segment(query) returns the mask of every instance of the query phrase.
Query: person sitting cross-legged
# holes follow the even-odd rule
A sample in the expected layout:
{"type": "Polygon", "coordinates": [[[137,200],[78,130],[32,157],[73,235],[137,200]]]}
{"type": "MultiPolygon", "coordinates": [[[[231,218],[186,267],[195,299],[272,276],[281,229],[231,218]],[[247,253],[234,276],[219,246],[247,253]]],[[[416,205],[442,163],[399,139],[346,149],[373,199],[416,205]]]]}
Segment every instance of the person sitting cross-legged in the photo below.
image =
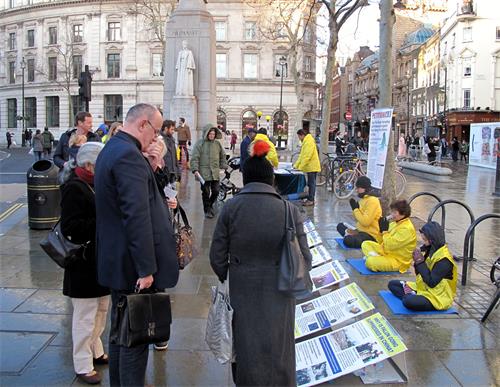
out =
{"type": "Polygon", "coordinates": [[[379,199],[371,194],[371,180],[365,176],[360,176],[355,183],[356,187],[356,192],[361,199],[359,202],[352,198],[350,200],[350,205],[353,212],[353,216],[357,221],[355,230],[351,230],[343,223],[338,223],[337,228],[338,232],[342,235],[344,243],[347,247],[354,248],[361,248],[361,244],[365,241],[375,241],[380,242],[381,238],[378,221],[382,214],[382,210],[379,199]]]}
{"type": "Polygon", "coordinates": [[[421,311],[448,310],[451,307],[456,294],[457,274],[457,267],[447,246],[443,229],[439,223],[433,221],[424,225],[420,231],[424,245],[419,249],[414,249],[413,258],[416,277],[416,282],[408,282],[397,280],[391,280],[388,284],[389,290],[396,296],[401,299],[405,307],[412,310],[421,311]]]}
{"type": "Polygon", "coordinates": [[[416,231],[410,219],[411,212],[411,208],[406,200],[399,200],[392,203],[390,206],[393,222],[389,222],[385,217],[379,218],[379,228],[382,235],[382,242],[378,243],[374,241],[366,241],[362,243],[362,250],[366,258],[366,267],[370,270],[375,272],[386,271],[398,271],[402,273],[406,272],[410,266],[412,261],[412,254],[416,246],[416,231]]]}

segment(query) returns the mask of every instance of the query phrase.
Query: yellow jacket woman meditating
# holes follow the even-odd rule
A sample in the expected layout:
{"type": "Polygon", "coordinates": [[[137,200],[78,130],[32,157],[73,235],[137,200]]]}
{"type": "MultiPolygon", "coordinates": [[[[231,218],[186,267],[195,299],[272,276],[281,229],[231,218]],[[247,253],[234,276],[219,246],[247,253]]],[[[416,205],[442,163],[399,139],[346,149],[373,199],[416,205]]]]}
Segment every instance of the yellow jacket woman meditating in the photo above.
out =
{"type": "Polygon", "coordinates": [[[400,200],[391,204],[391,215],[394,222],[390,222],[385,218],[379,218],[379,227],[382,234],[382,242],[378,243],[374,241],[366,241],[362,243],[362,250],[366,258],[366,267],[370,270],[375,272],[396,271],[403,273],[409,269],[412,261],[412,254],[416,246],[416,231],[410,219],[411,209],[408,203],[404,200],[400,200]]]}

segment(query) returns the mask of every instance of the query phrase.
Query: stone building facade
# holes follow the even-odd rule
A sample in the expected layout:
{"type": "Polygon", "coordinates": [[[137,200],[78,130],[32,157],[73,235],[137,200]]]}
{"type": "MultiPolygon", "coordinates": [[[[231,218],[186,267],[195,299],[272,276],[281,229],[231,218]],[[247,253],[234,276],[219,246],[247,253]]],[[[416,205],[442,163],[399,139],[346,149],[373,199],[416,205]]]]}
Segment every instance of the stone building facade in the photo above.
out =
{"type": "MultiPolygon", "coordinates": [[[[147,102],[161,108],[163,99],[163,44],[147,26],[143,15],[132,12],[135,1],[99,0],[6,0],[0,7],[0,128],[18,133],[22,127],[22,76],[24,72],[24,114],[27,128],[42,128],[47,126],[57,133],[72,127],[74,114],[84,108],[78,93],[78,76],[84,65],[88,65],[93,77],[90,107],[95,123],[121,121],[129,107],[138,102],[147,102]]],[[[314,113],[316,107],[315,56],[316,39],[313,32],[308,31],[301,45],[299,67],[304,100],[301,106],[301,117],[297,117],[297,99],[290,70],[285,65],[282,96],[283,126],[278,125],[281,81],[279,58],[286,55],[288,48],[287,39],[269,40],[258,32],[256,11],[241,1],[213,0],[208,3],[208,9],[214,17],[216,32],[216,58],[218,123],[227,130],[235,130],[240,138],[249,125],[268,126],[271,131],[280,132],[281,146],[288,145],[289,134],[298,126],[315,126],[314,113]]]]}

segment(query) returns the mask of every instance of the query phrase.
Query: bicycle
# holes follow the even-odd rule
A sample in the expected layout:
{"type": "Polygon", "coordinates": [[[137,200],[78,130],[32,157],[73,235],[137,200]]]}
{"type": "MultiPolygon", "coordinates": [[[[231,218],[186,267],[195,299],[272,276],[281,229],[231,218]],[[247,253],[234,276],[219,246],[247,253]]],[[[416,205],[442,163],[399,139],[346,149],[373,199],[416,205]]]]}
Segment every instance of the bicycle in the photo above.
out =
{"type": "MultiPolygon", "coordinates": [[[[334,182],[334,186],[333,190],[335,195],[338,199],[347,199],[354,193],[355,189],[355,184],[358,178],[358,177],[366,175],[361,166],[363,162],[359,159],[357,159],[355,168],[352,170],[345,171],[336,178],[334,182]]],[[[396,197],[400,197],[404,193],[406,186],[406,178],[402,172],[398,168],[395,171],[396,197]]]]}
{"type": "Polygon", "coordinates": [[[327,181],[331,181],[332,188],[336,176],[340,174],[345,170],[353,168],[353,160],[355,159],[353,155],[348,155],[338,156],[332,153],[323,153],[326,157],[321,164],[321,171],[319,172],[316,185],[319,186],[323,186],[327,181]]]}

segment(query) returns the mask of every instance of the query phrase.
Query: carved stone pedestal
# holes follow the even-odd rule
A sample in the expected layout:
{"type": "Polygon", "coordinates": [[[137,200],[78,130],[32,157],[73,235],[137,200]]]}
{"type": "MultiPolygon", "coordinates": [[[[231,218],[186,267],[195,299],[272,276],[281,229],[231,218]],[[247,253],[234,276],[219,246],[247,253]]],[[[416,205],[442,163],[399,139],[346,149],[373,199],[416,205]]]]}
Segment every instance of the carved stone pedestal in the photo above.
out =
{"type": "Polygon", "coordinates": [[[188,125],[192,128],[197,128],[198,123],[197,116],[197,102],[196,97],[192,96],[173,96],[170,105],[169,119],[173,120],[177,122],[180,117],[184,117],[188,125]]]}

